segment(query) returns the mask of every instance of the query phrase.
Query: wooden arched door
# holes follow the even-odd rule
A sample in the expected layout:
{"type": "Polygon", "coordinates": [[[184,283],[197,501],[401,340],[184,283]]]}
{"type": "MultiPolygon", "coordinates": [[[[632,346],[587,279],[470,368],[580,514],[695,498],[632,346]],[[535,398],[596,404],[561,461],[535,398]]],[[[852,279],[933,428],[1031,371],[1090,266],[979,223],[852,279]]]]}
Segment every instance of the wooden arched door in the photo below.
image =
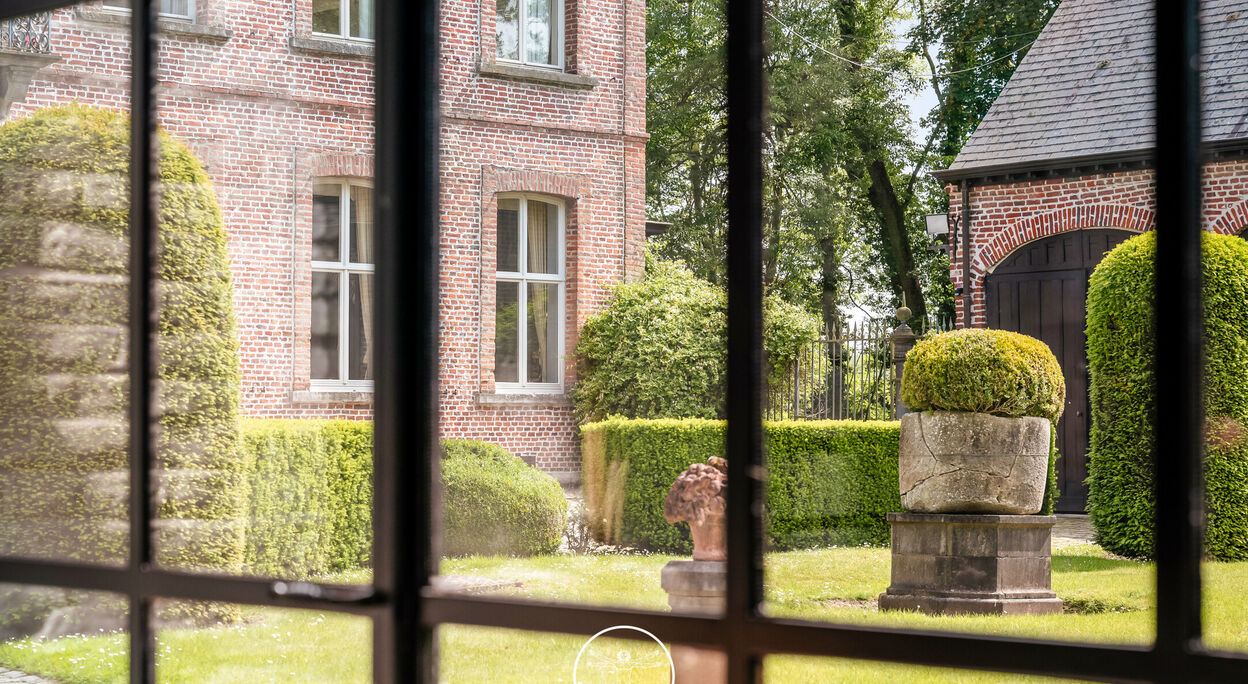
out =
{"type": "Polygon", "coordinates": [[[1058,447],[1062,457],[1057,465],[1060,496],[1057,505],[1058,512],[1082,513],[1086,506],[1086,457],[1089,429],[1088,373],[1087,367],[1085,330],[1087,284],[1091,273],[1105,253],[1135,233],[1117,229],[1085,229],[1059,234],[1025,244],[1002,261],[986,279],[988,327],[1016,331],[1041,339],[1051,348],[1062,367],[1067,387],[1067,399],[1064,414],[1058,425],[1058,447]]]}

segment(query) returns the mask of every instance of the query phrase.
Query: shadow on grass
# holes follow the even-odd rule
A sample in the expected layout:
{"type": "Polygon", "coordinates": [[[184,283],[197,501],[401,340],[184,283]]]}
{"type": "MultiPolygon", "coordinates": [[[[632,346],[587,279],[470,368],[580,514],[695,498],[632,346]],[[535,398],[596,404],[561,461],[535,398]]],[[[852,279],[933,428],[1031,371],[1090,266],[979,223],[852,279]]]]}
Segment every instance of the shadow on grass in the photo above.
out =
{"type": "Polygon", "coordinates": [[[1128,568],[1137,568],[1149,565],[1145,562],[1119,558],[1110,558],[1082,555],[1067,555],[1054,553],[1051,559],[1052,572],[1060,573],[1094,572],[1128,568]]]}

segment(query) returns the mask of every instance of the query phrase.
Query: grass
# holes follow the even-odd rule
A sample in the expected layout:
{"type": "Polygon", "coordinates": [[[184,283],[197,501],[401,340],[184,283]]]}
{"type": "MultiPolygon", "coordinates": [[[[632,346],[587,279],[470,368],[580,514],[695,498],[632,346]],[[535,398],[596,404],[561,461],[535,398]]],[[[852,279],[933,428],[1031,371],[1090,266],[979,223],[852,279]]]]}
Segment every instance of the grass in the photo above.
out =
{"type": "MultiPolygon", "coordinates": [[[[1154,637],[1153,565],[1111,557],[1092,545],[1057,550],[1053,559],[1053,587],[1068,605],[1064,615],[999,618],[986,616],[929,617],[914,613],[879,613],[871,603],[889,582],[888,550],[876,548],[829,549],[768,554],[765,609],[772,615],[835,622],[1093,642],[1146,644],[1154,637]]],[[[365,618],[291,610],[248,608],[240,624],[202,629],[166,629],[158,634],[158,679],[167,682],[263,682],[274,681],[369,682],[370,626],[365,618]]],[[[659,584],[659,571],[673,556],[639,555],[552,556],[524,559],[481,557],[444,561],[445,574],[520,581],[523,586],[500,589],[497,593],[524,597],[663,610],[667,600],[659,584]]],[[[442,679],[448,682],[570,682],[572,664],[585,641],[583,637],[447,625],[439,630],[442,679]]],[[[125,640],[121,634],[103,634],[43,641],[23,640],[0,644],[0,664],[72,684],[125,682],[125,640]]],[[[794,656],[776,656],[767,659],[764,672],[770,681],[858,681],[1003,682],[1001,675],[794,656]]],[[[1248,651],[1248,563],[1211,563],[1204,566],[1206,643],[1227,650],[1248,651]]],[[[627,654],[633,665],[652,665],[662,654],[644,642],[596,641],[585,656],[601,667],[627,654]]],[[[666,681],[665,661],[633,671],[633,681],[666,681]]],[[[354,573],[346,581],[368,581],[367,573],[354,573]]]]}

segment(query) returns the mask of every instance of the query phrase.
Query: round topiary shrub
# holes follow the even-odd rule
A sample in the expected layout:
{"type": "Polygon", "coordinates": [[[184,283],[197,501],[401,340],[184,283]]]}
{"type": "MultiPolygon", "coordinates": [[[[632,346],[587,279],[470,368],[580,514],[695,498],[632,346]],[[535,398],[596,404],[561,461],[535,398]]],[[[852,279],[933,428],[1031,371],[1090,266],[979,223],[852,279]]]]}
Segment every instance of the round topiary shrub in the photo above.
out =
{"type": "Polygon", "coordinates": [[[1061,367],[1047,345],[1032,337],[1008,331],[970,328],[946,332],[918,342],[906,357],[901,397],[910,410],[944,410],[977,412],[1003,416],[1038,416],[1056,422],[1062,414],[1065,397],[1065,385],[1061,367]]]}
{"type": "MultiPolygon", "coordinates": [[[[129,197],[129,119],[125,115],[78,105],[46,109],[0,127],[0,299],[0,465],[0,474],[10,491],[23,493],[0,502],[0,554],[111,564],[124,563],[128,553],[127,368],[129,197]]],[[[209,177],[187,147],[162,133],[159,137],[159,235],[155,267],[154,487],[154,548],[157,562],[164,567],[236,572],[242,562],[246,487],[238,450],[239,368],[225,230],[209,177]]]]}
{"type": "MultiPolygon", "coordinates": [[[[726,297],[722,290],[698,278],[678,262],[650,261],[643,280],[618,286],[607,308],[590,317],[582,329],[576,351],[578,382],[572,393],[578,422],[593,422],[615,415],[631,418],[723,418],[726,377],[726,297]]],[[[799,350],[819,334],[818,318],[772,295],[764,301],[764,346],[772,379],[785,376],[799,350]]]]}
{"type": "Polygon", "coordinates": [[[530,466],[498,445],[466,440],[444,440],[441,467],[443,513],[443,554],[451,556],[476,555],[506,555],[525,556],[557,552],[566,525],[567,501],[560,485],[553,477],[530,466]]]}
{"type": "Polygon", "coordinates": [[[1040,513],[1051,514],[1058,494],[1056,472],[1056,425],[1063,412],[1066,390],[1062,370],[1050,348],[1040,340],[1016,332],[970,328],[946,332],[918,342],[906,357],[901,392],[903,403],[912,411],[956,411],[982,413],[1008,417],[1038,417],[1050,420],[1050,441],[1047,478],[1040,513]]]}
{"type": "MultiPolygon", "coordinates": [[[[1123,556],[1146,558],[1153,554],[1154,504],[1154,428],[1156,417],[1154,326],[1154,282],[1155,234],[1149,233],[1129,239],[1107,254],[1094,272],[1088,289],[1087,332],[1092,421],[1089,455],[1089,510],[1100,544],[1109,551],[1123,556]]],[[[1207,233],[1202,235],[1204,294],[1205,409],[1207,417],[1205,467],[1206,505],[1206,554],[1222,560],[1248,559],[1248,383],[1248,244],[1240,238],[1207,233]]]]}

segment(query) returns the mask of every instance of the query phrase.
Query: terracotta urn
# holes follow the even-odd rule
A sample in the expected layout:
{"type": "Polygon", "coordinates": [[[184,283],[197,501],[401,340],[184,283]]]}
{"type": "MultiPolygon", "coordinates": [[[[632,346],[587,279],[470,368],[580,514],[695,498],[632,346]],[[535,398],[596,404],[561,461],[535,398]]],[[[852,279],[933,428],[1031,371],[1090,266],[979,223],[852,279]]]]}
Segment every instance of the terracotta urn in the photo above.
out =
{"type": "Polygon", "coordinates": [[[711,457],[706,464],[694,463],[680,475],[672,486],[664,503],[664,517],[671,524],[683,521],[689,524],[694,547],[693,561],[726,561],[726,508],[727,462],[723,458],[711,457]]]}
{"type": "Polygon", "coordinates": [[[904,415],[901,422],[899,460],[899,480],[902,505],[908,512],[927,513],[1035,514],[1041,510],[1047,478],[1051,435],[1050,420],[1038,417],[1004,417],[981,413],[949,411],[926,411],[904,415]]]}

